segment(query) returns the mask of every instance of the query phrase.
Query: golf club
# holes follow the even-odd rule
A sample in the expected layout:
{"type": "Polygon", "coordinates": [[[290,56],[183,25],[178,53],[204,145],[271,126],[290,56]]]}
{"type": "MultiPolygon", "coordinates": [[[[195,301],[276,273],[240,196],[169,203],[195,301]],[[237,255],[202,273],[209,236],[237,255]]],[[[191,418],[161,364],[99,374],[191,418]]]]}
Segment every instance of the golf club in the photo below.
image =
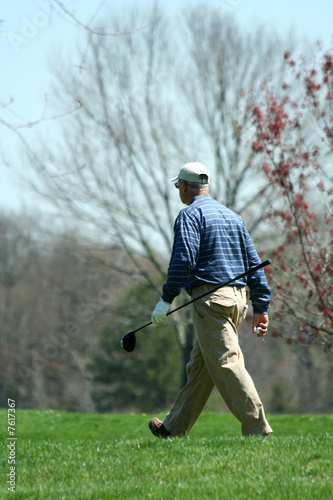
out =
{"type": "MultiPolygon", "coordinates": [[[[272,260],[268,259],[254,267],[243,273],[224,283],[218,285],[212,289],[178,307],[167,313],[169,315],[191,304],[197,300],[225,286],[227,286],[233,282],[255,272],[256,271],[270,264],[272,260]]],[[[124,335],[121,340],[121,345],[126,352],[132,352],[135,348],[136,342],[136,338],[135,333],[153,324],[153,322],[151,321],[140,327],[135,330],[131,330],[124,335]]]]}

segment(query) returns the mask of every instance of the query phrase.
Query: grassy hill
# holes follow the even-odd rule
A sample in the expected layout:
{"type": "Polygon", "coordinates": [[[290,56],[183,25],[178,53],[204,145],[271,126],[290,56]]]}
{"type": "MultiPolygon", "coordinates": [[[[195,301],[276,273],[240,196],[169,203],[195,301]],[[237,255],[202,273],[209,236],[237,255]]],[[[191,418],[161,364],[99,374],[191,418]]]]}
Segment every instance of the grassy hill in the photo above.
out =
{"type": "MultiPolygon", "coordinates": [[[[231,414],[203,413],[187,438],[162,440],[151,435],[147,424],[152,415],[112,414],[82,414],[53,411],[16,410],[15,497],[25,499],[189,499],[327,499],[332,499],[333,483],[332,451],[333,447],[333,415],[268,415],[275,434],[270,438],[255,437],[245,438],[240,435],[240,425],[231,414]]],[[[7,409],[0,409],[2,451],[0,462],[2,472],[0,498],[10,498],[13,493],[8,491],[9,457],[7,422],[7,409]]]]}

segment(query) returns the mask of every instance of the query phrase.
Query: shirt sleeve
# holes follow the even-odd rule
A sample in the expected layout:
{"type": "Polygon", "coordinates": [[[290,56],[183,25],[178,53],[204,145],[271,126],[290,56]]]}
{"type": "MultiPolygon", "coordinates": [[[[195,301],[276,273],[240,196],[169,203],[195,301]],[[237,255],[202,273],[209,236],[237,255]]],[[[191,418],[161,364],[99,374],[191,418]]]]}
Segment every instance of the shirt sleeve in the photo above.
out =
{"type": "Polygon", "coordinates": [[[186,213],[186,211],[181,211],[176,219],[174,227],[174,239],[172,252],[167,274],[167,279],[163,289],[162,299],[166,302],[171,303],[180,292],[195,268],[199,253],[200,243],[200,231],[199,224],[193,216],[186,213]]]}
{"type": "MultiPolygon", "coordinates": [[[[271,292],[267,282],[265,274],[263,269],[259,269],[258,271],[249,275],[247,280],[247,284],[249,288],[250,293],[249,297],[251,301],[253,309],[253,313],[267,314],[271,298],[271,292]]],[[[250,268],[260,264],[261,261],[256,251],[252,241],[247,231],[247,252],[249,267],[250,268]]]]}

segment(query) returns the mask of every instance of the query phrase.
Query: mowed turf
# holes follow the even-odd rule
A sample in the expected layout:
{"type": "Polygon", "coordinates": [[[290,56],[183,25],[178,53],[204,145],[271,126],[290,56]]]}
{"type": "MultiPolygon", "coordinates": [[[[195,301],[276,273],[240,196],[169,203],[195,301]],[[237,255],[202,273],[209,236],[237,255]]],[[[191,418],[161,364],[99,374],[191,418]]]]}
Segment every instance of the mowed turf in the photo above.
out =
{"type": "Polygon", "coordinates": [[[230,414],[203,413],[187,437],[162,440],[151,435],[147,424],[152,415],[110,414],[80,414],[55,411],[16,410],[16,482],[15,493],[8,492],[6,483],[9,470],[7,442],[7,409],[0,409],[2,451],[0,459],[1,481],[0,498],[43,499],[198,499],[333,499],[333,415],[268,415],[275,434],[270,438],[242,438],[238,421],[230,414]]]}

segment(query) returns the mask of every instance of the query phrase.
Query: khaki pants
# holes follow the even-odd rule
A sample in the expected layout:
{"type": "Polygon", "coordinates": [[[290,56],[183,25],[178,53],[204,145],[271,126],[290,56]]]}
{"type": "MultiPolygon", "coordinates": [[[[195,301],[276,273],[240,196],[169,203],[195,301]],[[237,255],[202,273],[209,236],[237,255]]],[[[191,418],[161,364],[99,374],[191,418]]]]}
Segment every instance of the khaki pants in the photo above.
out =
{"type": "MultiPolygon", "coordinates": [[[[231,411],[240,422],[243,435],[267,434],[273,431],[265,417],[264,409],[251,377],[245,368],[243,355],[239,345],[237,329],[245,317],[247,311],[245,287],[228,286],[220,289],[194,302],[193,307],[193,323],[196,334],[190,360],[187,366],[187,383],[178,395],[172,408],[164,421],[164,426],[173,435],[183,436],[192,428],[204,407],[215,385],[231,411]]],[[[192,297],[194,298],[212,289],[213,285],[203,285],[195,288],[192,297]]]]}

